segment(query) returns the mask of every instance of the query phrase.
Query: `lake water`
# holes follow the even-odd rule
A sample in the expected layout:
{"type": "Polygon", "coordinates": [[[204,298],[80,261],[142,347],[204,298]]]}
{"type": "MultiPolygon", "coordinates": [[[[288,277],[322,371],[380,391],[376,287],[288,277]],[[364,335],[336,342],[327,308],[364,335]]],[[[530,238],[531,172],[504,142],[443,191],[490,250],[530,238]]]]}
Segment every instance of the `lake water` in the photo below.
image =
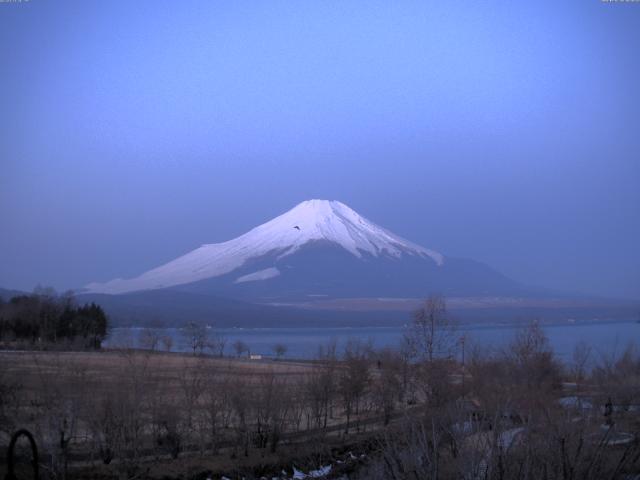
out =
{"type": "MultiPolygon", "coordinates": [[[[232,344],[239,340],[248,345],[252,353],[273,356],[273,345],[283,344],[287,347],[286,358],[313,359],[321,345],[327,345],[330,341],[336,340],[339,352],[349,339],[359,339],[363,341],[371,341],[375,347],[399,346],[405,327],[354,327],[350,328],[243,328],[215,329],[216,333],[223,335],[226,340],[225,354],[232,354],[232,344]]],[[[602,322],[544,325],[543,328],[556,354],[562,359],[570,361],[575,345],[583,341],[592,347],[592,360],[596,360],[603,355],[620,354],[631,342],[640,346],[640,323],[631,320],[602,322]]],[[[456,335],[465,336],[467,348],[474,344],[491,349],[501,349],[511,341],[520,327],[511,325],[464,325],[459,327],[456,335]]],[[[116,346],[124,344],[137,345],[137,337],[143,329],[135,328],[115,328],[104,346],[116,346]]],[[[159,335],[170,335],[173,339],[173,351],[189,351],[189,347],[179,328],[158,329],[159,335]]]]}

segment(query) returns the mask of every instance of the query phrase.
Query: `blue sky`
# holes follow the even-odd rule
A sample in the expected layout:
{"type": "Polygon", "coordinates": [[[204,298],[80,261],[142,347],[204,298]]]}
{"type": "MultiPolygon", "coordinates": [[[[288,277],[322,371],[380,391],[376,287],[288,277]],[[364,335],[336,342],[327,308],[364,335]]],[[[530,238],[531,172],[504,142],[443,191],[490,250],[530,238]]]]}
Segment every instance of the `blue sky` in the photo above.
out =
{"type": "Polygon", "coordinates": [[[0,4],[0,286],[29,289],[39,283],[60,289],[137,274],[203,244],[227,240],[309,198],[339,199],[365,216],[403,236],[445,254],[482,260],[521,282],[572,291],[640,299],[640,4],[593,1],[479,2],[298,2],[114,1],[104,2],[32,0],[0,4]]]}

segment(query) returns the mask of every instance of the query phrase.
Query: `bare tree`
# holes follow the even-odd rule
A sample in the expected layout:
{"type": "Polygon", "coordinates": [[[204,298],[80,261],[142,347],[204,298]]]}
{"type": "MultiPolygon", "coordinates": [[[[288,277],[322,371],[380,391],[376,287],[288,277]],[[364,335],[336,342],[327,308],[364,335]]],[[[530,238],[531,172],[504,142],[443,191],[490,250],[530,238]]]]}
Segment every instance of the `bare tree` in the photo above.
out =
{"type": "Polygon", "coordinates": [[[146,328],[141,331],[138,339],[138,343],[141,348],[150,350],[155,352],[160,342],[160,337],[156,329],[150,328],[146,328]]]}
{"type": "Polygon", "coordinates": [[[414,312],[413,321],[405,334],[406,341],[411,348],[414,356],[422,360],[433,361],[435,356],[450,356],[455,348],[457,339],[455,334],[457,325],[447,313],[445,298],[439,295],[431,295],[426,299],[421,307],[414,312]]]}
{"type": "Polygon", "coordinates": [[[336,343],[334,339],[326,345],[320,346],[311,371],[304,376],[299,389],[299,401],[302,405],[299,415],[306,420],[306,429],[313,428],[324,431],[327,427],[329,420],[332,416],[333,405],[337,394],[338,385],[337,378],[338,361],[336,355],[336,343]]]}
{"type": "Polygon", "coordinates": [[[571,372],[573,379],[576,383],[576,387],[579,388],[579,384],[583,381],[586,372],[586,368],[592,353],[591,347],[583,341],[579,341],[574,348],[572,356],[571,372]]]}
{"type": "Polygon", "coordinates": [[[446,478],[441,472],[441,454],[444,432],[435,422],[426,419],[419,421],[407,418],[397,431],[387,431],[382,434],[380,441],[381,459],[369,466],[370,470],[361,478],[367,478],[373,480],[391,479],[398,480],[435,480],[439,478],[446,478]]]}
{"type": "Polygon", "coordinates": [[[278,360],[282,358],[286,353],[288,349],[286,345],[281,343],[278,343],[273,346],[273,350],[278,360]]]}
{"type": "Polygon", "coordinates": [[[193,435],[196,429],[196,415],[201,397],[203,396],[206,386],[206,366],[205,361],[202,357],[194,362],[184,362],[182,373],[179,378],[180,389],[182,394],[180,404],[182,413],[179,433],[183,437],[188,437],[193,435]]]}
{"type": "Polygon", "coordinates": [[[91,434],[94,449],[100,456],[100,458],[105,465],[109,465],[114,458],[118,449],[119,441],[119,431],[121,427],[118,421],[116,402],[115,397],[121,393],[120,389],[114,390],[107,390],[100,392],[100,395],[93,396],[89,405],[93,414],[87,417],[87,421],[91,434]]]}
{"type": "Polygon", "coordinates": [[[248,345],[244,342],[240,340],[238,340],[233,343],[233,348],[235,352],[237,357],[241,357],[244,353],[248,354],[250,350],[249,349],[248,345]]]}
{"type": "Polygon", "coordinates": [[[258,376],[256,384],[253,388],[251,399],[252,403],[251,409],[252,425],[255,443],[260,448],[265,448],[268,444],[272,453],[276,451],[278,444],[285,429],[292,400],[292,396],[285,381],[275,375],[273,371],[269,371],[258,376]]]}
{"type": "Polygon", "coordinates": [[[251,397],[251,392],[246,378],[240,375],[236,375],[231,377],[226,385],[228,389],[230,402],[233,410],[235,437],[234,448],[237,456],[238,448],[242,450],[245,457],[249,455],[250,425],[250,420],[252,404],[251,397]]]}
{"type": "Polygon", "coordinates": [[[345,433],[349,433],[350,422],[353,414],[359,415],[360,411],[360,404],[362,397],[370,382],[370,378],[368,353],[369,349],[359,342],[351,339],[347,344],[345,350],[343,367],[340,371],[339,384],[339,390],[343,400],[343,405],[345,410],[346,420],[345,433]]]}
{"type": "Polygon", "coordinates": [[[40,421],[40,433],[44,441],[42,447],[50,453],[50,463],[48,467],[55,476],[63,479],[67,479],[70,448],[78,433],[83,412],[86,406],[87,392],[87,367],[60,355],[56,354],[53,358],[49,357],[46,364],[42,363],[39,357],[34,354],[33,361],[36,366],[40,383],[40,396],[33,402],[39,415],[40,421]],[[61,378],[50,375],[52,371],[56,372],[61,378]]]}
{"type": "Polygon", "coordinates": [[[599,400],[602,405],[606,401],[611,404],[612,410],[627,410],[632,405],[640,405],[640,350],[631,342],[621,354],[612,353],[608,355],[603,355],[599,362],[595,366],[592,375],[593,380],[598,386],[599,400]]]}
{"type": "Polygon", "coordinates": [[[201,354],[206,346],[208,339],[208,333],[206,327],[191,321],[182,328],[182,334],[184,337],[187,344],[194,354],[199,353],[201,354]]]}
{"type": "Polygon", "coordinates": [[[9,377],[6,371],[0,369],[0,434],[11,435],[15,429],[20,409],[21,397],[21,393],[24,387],[18,380],[9,377]]]}
{"type": "Polygon", "coordinates": [[[166,352],[170,352],[172,349],[173,343],[173,339],[170,335],[166,335],[161,337],[161,341],[166,352]]]}
{"type": "Polygon", "coordinates": [[[403,399],[402,386],[402,381],[403,367],[400,355],[388,349],[384,349],[379,355],[377,361],[377,376],[374,377],[372,391],[375,403],[380,410],[382,410],[384,417],[384,424],[388,426],[397,403],[403,399]]]}
{"type": "Polygon", "coordinates": [[[439,359],[429,362],[423,362],[415,365],[413,374],[417,389],[424,404],[430,408],[444,408],[448,403],[453,402],[460,393],[459,385],[454,385],[451,380],[451,375],[454,369],[451,361],[439,359]]]}
{"type": "Polygon", "coordinates": [[[205,386],[203,394],[203,408],[212,454],[217,454],[220,441],[221,432],[229,425],[232,408],[229,390],[229,381],[228,377],[221,374],[214,369],[208,369],[205,381],[205,386]]]}
{"type": "Polygon", "coordinates": [[[227,340],[221,333],[214,331],[209,337],[206,343],[205,347],[210,351],[211,355],[219,357],[223,357],[226,344],[227,340]]]}

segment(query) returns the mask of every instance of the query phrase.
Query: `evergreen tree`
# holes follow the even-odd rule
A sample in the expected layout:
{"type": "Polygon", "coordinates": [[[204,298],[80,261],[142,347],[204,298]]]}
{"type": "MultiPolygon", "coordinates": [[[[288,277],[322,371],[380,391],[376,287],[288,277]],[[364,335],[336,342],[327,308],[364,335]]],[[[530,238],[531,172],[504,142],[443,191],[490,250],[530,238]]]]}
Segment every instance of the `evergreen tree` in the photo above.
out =
{"type": "Polygon", "coordinates": [[[43,346],[63,342],[74,342],[81,340],[83,347],[89,349],[100,349],[102,341],[106,338],[108,326],[108,319],[103,309],[94,303],[76,307],[73,297],[68,293],[60,297],[50,289],[39,288],[32,295],[23,295],[12,297],[8,303],[0,302],[0,341],[9,341],[14,340],[25,341],[43,346]]]}

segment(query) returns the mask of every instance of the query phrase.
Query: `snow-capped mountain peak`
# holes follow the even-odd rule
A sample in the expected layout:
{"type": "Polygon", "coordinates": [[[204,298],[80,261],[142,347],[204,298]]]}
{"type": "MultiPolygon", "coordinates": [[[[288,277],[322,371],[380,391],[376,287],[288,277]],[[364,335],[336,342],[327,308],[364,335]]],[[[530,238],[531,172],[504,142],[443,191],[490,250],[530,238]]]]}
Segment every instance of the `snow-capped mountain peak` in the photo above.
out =
{"type": "MultiPolygon", "coordinates": [[[[220,276],[232,272],[250,260],[269,254],[276,254],[279,259],[291,255],[310,242],[328,242],[343,248],[359,259],[365,256],[400,258],[407,255],[431,259],[438,267],[444,263],[443,255],[408,241],[371,222],[341,202],[315,199],[305,201],[283,214],[230,241],[214,244],[206,244],[181,257],[132,279],[117,279],[103,284],[93,283],[85,287],[88,291],[96,293],[122,293],[140,290],[156,289],[185,284],[220,276]]],[[[280,273],[273,267],[261,272],[239,278],[240,282],[262,280],[275,277],[280,273]]]]}
{"type": "Polygon", "coordinates": [[[442,263],[443,259],[442,255],[419,246],[397,236],[363,217],[342,202],[314,199],[302,202],[284,214],[256,228],[239,238],[255,241],[266,241],[270,247],[286,249],[284,256],[311,241],[329,241],[337,244],[358,257],[365,253],[377,256],[385,253],[391,256],[400,256],[404,253],[431,257],[437,263],[442,263]]]}

